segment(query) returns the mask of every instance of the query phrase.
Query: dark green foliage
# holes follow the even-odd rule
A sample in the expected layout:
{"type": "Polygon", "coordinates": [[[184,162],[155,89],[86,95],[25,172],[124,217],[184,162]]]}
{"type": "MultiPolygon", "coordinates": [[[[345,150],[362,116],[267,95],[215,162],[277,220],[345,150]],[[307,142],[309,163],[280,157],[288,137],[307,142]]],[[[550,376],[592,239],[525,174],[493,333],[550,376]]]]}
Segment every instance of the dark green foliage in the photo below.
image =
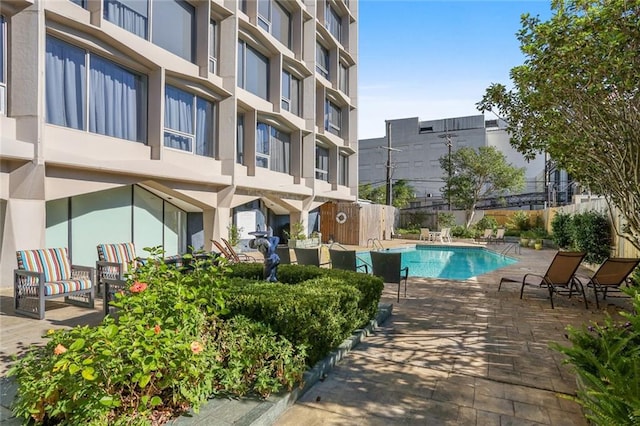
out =
{"type": "Polygon", "coordinates": [[[312,365],[322,358],[349,336],[355,328],[359,290],[336,279],[326,277],[306,282],[304,285],[291,285],[261,282],[251,286],[231,287],[228,303],[231,315],[243,315],[256,321],[262,322],[297,346],[303,345],[307,348],[308,364],[312,365]]]}
{"type": "Polygon", "coordinates": [[[331,351],[354,330],[363,326],[376,315],[383,287],[382,279],[361,273],[303,265],[281,265],[278,269],[279,283],[268,283],[261,280],[250,281],[261,275],[261,268],[255,264],[236,264],[231,267],[229,286],[230,296],[227,302],[230,316],[241,314],[269,325],[272,329],[297,345],[302,343],[307,347],[308,363],[312,365],[331,351]]]}
{"type": "Polygon", "coordinates": [[[496,219],[494,217],[490,216],[483,216],[474,226],[475,230],[481,233],[483,233],[485,229],[491,229],[496,230],[498,227],[498,223],[496,219]]]}
{"type": "Polygon", "coordinates": [[[460,238],[473,238],[477,237],[478,233],[478,232],[474,227],[466,228],[462,225],[456,225],[451,228],[451,234],[453,237],[460,238]]]}
{"type": "Polygon", "coordinates": [[[585,261],[592,263],[600,263],[610,256],[611,235],[609,222],[606,216],[593,211],[579,214],[573,215],[573,239],[575,247],[578,251],[582,251],[586,252],[585,261]]]}
{"type": "Polygon", "coordinates": [[[640,294],[636,288],[631,288],[625,291],[633,297],[634,313],[622,313],[627,322],[615,322],[608,315],[603,324],[594,323],[588,327],[578,328],[568,327],[568,337],[573,346],[568,347],[555,343],[550,344],[552,348],[567,356],[565,362],[571,364],[583,386],[578,391],[576,400],[584,407],[587,418],[597,425],[640,425],[640,318],[637,313],[640,312],[640,294]]]}
{"type": "Polygon", "coordinates": [[[567,213],[558,212],[551,221],[552,231],[553,235],[552,236],[554,242],[559,248],[566,249],[572,246],[573,224],[573,220],[571,215],[567,213]]]}

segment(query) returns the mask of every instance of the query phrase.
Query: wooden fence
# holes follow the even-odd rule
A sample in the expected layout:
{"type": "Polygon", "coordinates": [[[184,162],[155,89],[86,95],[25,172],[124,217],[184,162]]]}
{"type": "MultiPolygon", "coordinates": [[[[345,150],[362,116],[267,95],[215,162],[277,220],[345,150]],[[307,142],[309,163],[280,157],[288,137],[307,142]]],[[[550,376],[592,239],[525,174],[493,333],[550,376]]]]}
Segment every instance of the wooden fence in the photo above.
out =
{"type": "Polygon", "coordinates": [[[398,209],[390,206],[375,204],[339,203],[325,203],[320,208],[320,231],[322,235],[323,243],[336,242],[343,244],[366,246],[370,239],[391,240],[392,230],[396,228],[397,217],[399,216],[398,209]]]}

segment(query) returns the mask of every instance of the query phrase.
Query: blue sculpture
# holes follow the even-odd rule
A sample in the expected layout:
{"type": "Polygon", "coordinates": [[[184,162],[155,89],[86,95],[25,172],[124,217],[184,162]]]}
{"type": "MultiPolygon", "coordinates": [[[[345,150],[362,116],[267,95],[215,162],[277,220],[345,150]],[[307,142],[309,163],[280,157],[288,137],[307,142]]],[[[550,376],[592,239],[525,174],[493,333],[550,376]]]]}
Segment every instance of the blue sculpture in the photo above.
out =
{"type": "Polygon", "coordinates": [[[277,282],[277,268],[280,262],[280,258],[276,252],[276,248],[279,242],[279,237],[275,236],[271,236],[267,237],[268,232],[264,231],[256,231],[248,233],[256,238],[249,241],[249,248],[257,249],[264,255],[264,271],[263,275],[265,280],[269,282],[277,282]]]}

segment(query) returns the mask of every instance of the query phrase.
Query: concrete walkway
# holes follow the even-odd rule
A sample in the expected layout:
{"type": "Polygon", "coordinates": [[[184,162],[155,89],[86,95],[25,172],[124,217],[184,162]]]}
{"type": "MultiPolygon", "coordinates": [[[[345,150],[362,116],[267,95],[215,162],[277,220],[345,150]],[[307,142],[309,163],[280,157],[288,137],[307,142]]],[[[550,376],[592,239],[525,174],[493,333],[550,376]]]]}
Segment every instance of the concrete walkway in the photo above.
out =
{"type": "MultiPolygon", "coordinates": [[[[210,422],[212,418],[220,419],[219,412],[209,417],[206,424],[219,425],[235,424],[318,425],[476,425],[534,425],[587,425],[579,406],[563,397],[575,393],[575,380],[569,369],[562,365],[562,356],[548,348],[549,341],[566,342],[565,327],[602,319],[604,309],[615,315],[627,303],[620,299],[612,299],[597,312],[593,302],[586,311],[580,298],[557,297],[556,309],[551,310],[546,289],[526,288],[524,301],[519,299],[519,285],[510,282],[497,293],[497,284],[501,276],[521,277],[528,272],[544,273],[556,251],[523,249],[517,264],[465,281],[410,278],[407,297],[396,302],[397,287],[387,283],[381,302],[393,304],[393,315],[346,355],[323,380],[314,385],[285,413],[287,403],[278,411],[256,418],[241,414],[242,400],[229,406],[224,400],[224,409],[236,413],[235,420],[210,422]]],[[[4,376],[11,361],[9,354],[23,353],[29,346],[43,344],[42,336],[49,328],[68,328],[78,324],[97,324],[101,319],[101,302],[92,310],[70,306],[59,302],[47,302],[46,320],[40,321],[13,314],[11,293],[5,289],[0,294],[0,376],[4,376]]],[[[3,397],[0,420],[3,425],[11,416],[3,397]]],[[[395,240],[384,244],[388,246],[417,242],[395,240]]],[[[498,251],[506,246],[490,246],[498,251]]]]}
{"type": "MultiPolygon", "coordinates": [[[[520,263],[465,282],[414,278],[410,280],[407,298],[396,304],[395,295],[397,288],[387,284],[382,302],[394,302],[393,315],[337,365],[325,380],[315,385],[274,424],[279,426],[352,425],[586,425],[580,406],[565,397],[575,393],[575,379],[568,367],[562,364],[562,356],[548,348],[549,341],[566,342],[565,327],[602,319],[603,311],[595,312],[595,304],[586,310],[581,298],[555,297],[556,309],[551,309],[546,289],[526,288],[524,301],[519,299],[519,284],[508,284],[498,293],[497,285],[501,276],[521,276],[530,271],[544,272],[555,252],[550,250],[538,251],[523,249],[520,263]]],[[[618,299],[604,308],[615,314],[624,302],[618,299]]]]}

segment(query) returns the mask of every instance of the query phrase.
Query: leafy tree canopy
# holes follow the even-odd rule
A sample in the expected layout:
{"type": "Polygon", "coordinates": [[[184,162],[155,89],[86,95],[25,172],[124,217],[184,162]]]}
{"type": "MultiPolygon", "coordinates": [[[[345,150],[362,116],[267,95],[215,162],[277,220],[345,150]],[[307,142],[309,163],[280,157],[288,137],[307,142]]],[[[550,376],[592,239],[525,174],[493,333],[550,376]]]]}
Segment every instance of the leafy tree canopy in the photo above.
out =
{"type": "MultiPolygon", "coordinates": [[[[415,190],[406,180],[400,179],[401,180],[394,181],[392,187],[392,205],[398,208],[403,208],[409,205],[409,201],[415,197],[415,190]]],[[[377,204],[386,204],[386,190],[385,186],[374,187],[370,184],[359,184],[359,198],[369,200],[377,204]]]]}
{"type": "Polygon", "coordinates": [[[463,147],[451,153],[451,159],[447,154],[439,158],[440,164],[445,172],[443,194],[457,207],[464,209],[467,213],[467,220],[466,227],[468,228],[473,218],[477,202],[482,198],[504,194],[505,192],[519,190],[524,187],[524,177],[525,169],[515,167],[508,163],[505,156],[494,147],[490,146],[483,146],[476,150],[469,147],[463,147]]]}
{"type": "Polygon", "coordinates": [[[517,35],[526,58],[524,64],[513,68],[510,73],[514,89],[508,90],[503,84],[492,84],[477,105],[481,112],[491,111],[507,120],[512,145],[528,158],[545,151],[576,179],[598,194],[604,195],[611,204],[619,208],[628,225],[618,232],[640,249],[640,99],[640,0],[552,0],[553,16],[546,22],[526,14],[522,16],[522,27],[517,35]]]}

